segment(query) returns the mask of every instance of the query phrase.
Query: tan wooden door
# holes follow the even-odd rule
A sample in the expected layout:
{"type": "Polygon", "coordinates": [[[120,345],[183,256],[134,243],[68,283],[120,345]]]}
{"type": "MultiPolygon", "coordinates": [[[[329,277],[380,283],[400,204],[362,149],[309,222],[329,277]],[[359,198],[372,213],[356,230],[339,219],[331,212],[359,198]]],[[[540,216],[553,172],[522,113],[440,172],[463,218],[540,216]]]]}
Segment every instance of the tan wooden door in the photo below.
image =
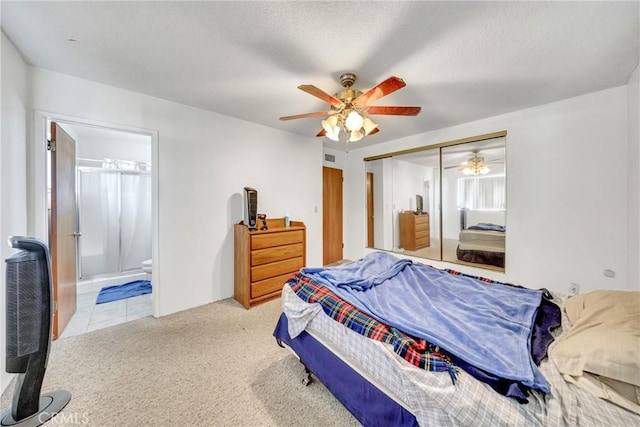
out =
{"type": "Polygon", "coordinates": [[[342,170],[327,167],[323,167],[323,264],[326,265],[343,259],[343,179],[342,170]]]}
{"type": "Polygon", "coordinates": [[[77,277],[76,270],[76,242],[77,234],[75,156],[75,142],[57,123],[51,122],[51,206],[50,245],[54,302],[53,329],[53,339],[57,339],[60,335],[76,310],[77,277]]]}
{"type": "Polygon", "coordinates": [[[366,175],[367,209],[367,247],[371,248],[375,247],[374,236],[374,177],[373,173],[367,171],[366,175]]]}

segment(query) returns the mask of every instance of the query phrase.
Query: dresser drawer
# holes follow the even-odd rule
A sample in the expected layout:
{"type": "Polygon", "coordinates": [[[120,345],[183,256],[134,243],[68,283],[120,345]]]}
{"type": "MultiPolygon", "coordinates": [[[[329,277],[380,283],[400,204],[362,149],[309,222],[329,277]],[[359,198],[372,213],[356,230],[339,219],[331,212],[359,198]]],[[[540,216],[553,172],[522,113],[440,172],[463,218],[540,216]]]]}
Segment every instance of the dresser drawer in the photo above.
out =
{"type": "Polygon", "coordinates": [[[280,246],[264,249],[257,250],[251,252],[251,266],[256,266],[268,263],[302,256],[304,248],[302,242],[290,245],[280,246]]]}
{"type": "Polygon", "coordinates": [[[429,224],[427,223],[423,223],[421,224],[417,224],[415,225],[415,229],[416,233],[424,232],[428,232],[429,228],[429,224]]]}
{"type": "Polygon", "coordinates": [[[250,298],[256,298],[282,289],[285,282],[295,274],[295,272],[291,272],[286,274],[256,282],[251,284],[250,298]]]}
{"type": "Polygon", "coordinates": [[[304,236],[304,230],[293,230],[284,232],[259,234],[251,236],[251,250],[254,250],[280,246],[303,242],[304,236]]]}
{"type": "Polygon", "coordinates": [[[429,237],[429,230],[425,229],[426,230],[416,231],[415,236],[416,240],[423,239],[428,239],[429,237]]]}
{"type": "Polygon", "coordinates": [[[417,227],[420,224],[428,224],[429,218],[429,216],[427,215],[417,215],[413,218],[415,218],[415,223],[417,227]]]}
{"type": "Polygon", "coordinates": [[[303,256],[289,259],[275,262],[254,267],[251,268],[251,282],[256,282],[288,273],[296,272],[305,265],[303,256]]]}

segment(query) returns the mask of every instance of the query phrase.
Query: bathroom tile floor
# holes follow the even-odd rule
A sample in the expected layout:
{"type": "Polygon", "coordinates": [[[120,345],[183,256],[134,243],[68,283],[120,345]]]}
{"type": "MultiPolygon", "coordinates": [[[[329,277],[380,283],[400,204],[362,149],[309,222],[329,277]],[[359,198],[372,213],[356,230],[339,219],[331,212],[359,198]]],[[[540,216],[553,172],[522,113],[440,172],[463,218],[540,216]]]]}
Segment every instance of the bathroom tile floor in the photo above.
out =
{"type": "Polygon", "coordinates": [[[95,304],[99,291],[83,293],[77,294],[77,308],[75,313],[59,338],[64,338],[100,329],[152,315],[152,294],[147,294],[135,297],[102,304],[95,304]]]}

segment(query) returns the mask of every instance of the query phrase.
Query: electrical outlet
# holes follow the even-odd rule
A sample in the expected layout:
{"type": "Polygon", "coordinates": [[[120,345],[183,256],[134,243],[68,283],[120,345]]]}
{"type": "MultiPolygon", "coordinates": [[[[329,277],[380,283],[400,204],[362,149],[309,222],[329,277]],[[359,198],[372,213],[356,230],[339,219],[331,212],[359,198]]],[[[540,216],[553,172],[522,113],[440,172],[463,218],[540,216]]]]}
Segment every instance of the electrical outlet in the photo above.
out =
{"type": "Polygon", "coordinates": [[[580,289],[580,285],[572,282],[570,285],[569,290],[569,296],[573,296],[578,294],[580,289]]]}

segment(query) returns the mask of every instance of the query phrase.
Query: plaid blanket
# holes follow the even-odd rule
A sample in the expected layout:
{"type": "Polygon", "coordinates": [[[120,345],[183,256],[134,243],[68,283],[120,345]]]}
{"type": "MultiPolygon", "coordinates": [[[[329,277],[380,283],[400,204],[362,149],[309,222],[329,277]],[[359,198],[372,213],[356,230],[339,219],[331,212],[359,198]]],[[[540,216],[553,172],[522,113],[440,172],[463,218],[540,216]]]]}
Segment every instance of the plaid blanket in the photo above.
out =
{"type": "Polygon", "coordinates": [[[457,369],[446,354],[441,351],[438,346],[431,344],[424,340],[413,337],[395,328],[378,321],[340,298],[327,288],[300,274],[296,274],[287,282],[293,291],[304,301],[310,303],[318,303],[328,316],[352,330],[368,338],[390,344],[398,355],[413,365],[429,371],[447,371],[450,375],[453,382],[456,378],[457,369]]]}

